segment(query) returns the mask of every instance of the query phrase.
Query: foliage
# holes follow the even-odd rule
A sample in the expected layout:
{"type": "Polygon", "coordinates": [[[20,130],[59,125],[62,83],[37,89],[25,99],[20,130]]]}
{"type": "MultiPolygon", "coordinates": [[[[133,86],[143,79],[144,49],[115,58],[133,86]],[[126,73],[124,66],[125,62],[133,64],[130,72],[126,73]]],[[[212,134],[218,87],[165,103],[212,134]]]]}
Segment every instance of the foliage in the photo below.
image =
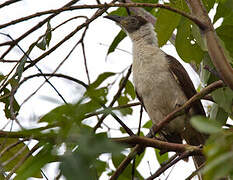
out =
{"type": "MultiPolygon", "coordinates": [[[[77,45],[81,44],[86,73],[89,77],[86,65],[86,57],[84,45],[85,32],[81,32],[82,28],[88,28],[89,24],[100,16],[101,9],[94,14],[94,18],[86,21],[69,34],[64,36],[55,46],[51,46],[57,37],[53,35],[54,31],[77,17],[73,17],[64,22],[60,22],[55,28],[52,23],[54,17],[64,11],[64,7],[61,11],[54,13],[45,20],[40,22],[35,28],[43,32],[36,41],[31,40],[30,44],[16,64],[8,74],[0,74],[0,101],[3,108],[4,117],[18,123],[22,103],[17,97],[21,95],[19,89],[24,82],[33,77],[25,77],[27,68],[36,67],[40,72],[34,76],[42,76],[47,84],[57,91],[47,76],[37,67],[39,61],[46,58],[51,53],[76,33],[82,37],[59,66],[50,76],[62,77],[77,83],[79,88],[80,97],[74,101],[58,105],[40,117],[36,117],[36,127],[29,129],[20,129],[16,132],[0,131],[0,156],[1,168],[0,179],[9,178],[9,174],[15,174],[15,179],[26,179],[32,177],[42,178],[41,170],[51,163],[58,162],[60,175],[68,179],[98,179],[103,176],[111,176],[127,156],[133,149],[111,141],[112,130],[117,131],[119,137],[126,135],[126,128],[107,126],[116,120],[112,117],[118,117],[128,126],[126,118],[130,118],[135,109],[130,103],[135,102],[136,96],[133,84],[127,73],[128,67],[121,72],[104,72],[98,75],[95,81],[91,81],[87,84],[75,78],[56,74],[57,69],[67,60],[77,45]],[[32,139],[37,141],[37,145],[29,146],[32,139]],[[42,53],[36,59],[30,59],[38,53],[42,53]],[[109,123],[101,123],[108,116],[109,123]]],[[[228,87],[222,87],[210,93],[214,102],[209,105],[209,110],[206,117],[196,116],[191,118],[191,125],[201,132],[209,134],[209,138],[204,148],[204,152],[207,158],[207,163],[202,171],[207,180],[216,179],[227,176],[233,177],[233,133],[232,128],[233,108],[233,91],[228,87]]],[[[149,6],[143,9],[156,17],[155,31],[158,37],[158,43],[161,48],[170,40],[172,35],[177,36],[173,44],[182,60],[188,63],[194,63],[201,70],[200,77],[204,87],[220,79],[209,55],[205,40],[202,36],[202,33],[194,22],[178,14],[165,9],[154,9],[149,6]]],[[[215,30],[230,64],[233,65],[233,0],[202,0],[208,12],[216,6],[216,12],[213,19],[213,23],[218,23],[221,18],[222,20],[215,30]]],[[[134,171],[134,177],[138,179],[144,179],[145,175],[138,168],[147,152],[145,150],[132,161],[120,176],[120,180],[131,179],[134,171]]],[[[117,47],[125,38],[126,34],[121,30],[113,39],[108,49],[107,54],[113,53],[117,47]]],[[[185,0],[171,0],[167,5],[187,13],[191,13],[185,0]]],[[[169,160],[169,153],[159,155],[160,150],[155,148],[154,152],[157,160],[161,166],[169,160]]],[[[127,16],[126,8],[120,7],[109,13],[117,15],[127,16]]],[[[145,135],[145,129],[149,129],[152,125],[152,121],[146,121],[142,127],[141,135],[145,135]]],[[[133,0],[132,2],[159,3],[155,0],[133,0]]],[[[12,41],[7,45],[20,47],[21,41],[12,41]]],[[[0,59],[6,60],[3,50],[0,59]]],[[[77,66],[78,72],[82,69],[77,66]]],[[[133,130],[136,126],[128,128],[133,130]]],[[[77,18],[88,18],[81,16],[77,18]]],[[[33,82],[30,87],[34,87],[33,82]]],[[[8,128],[12,131],[12,127],[8,128]]]]}

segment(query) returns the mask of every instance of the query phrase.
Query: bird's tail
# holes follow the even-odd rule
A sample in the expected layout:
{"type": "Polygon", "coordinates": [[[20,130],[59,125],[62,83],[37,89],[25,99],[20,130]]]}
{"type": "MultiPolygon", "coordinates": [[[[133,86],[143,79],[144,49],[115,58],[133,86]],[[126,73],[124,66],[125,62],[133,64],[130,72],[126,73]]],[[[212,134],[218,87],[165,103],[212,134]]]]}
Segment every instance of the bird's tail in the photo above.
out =
{"type": "MultiPolygon", "coordinates": [[[[188,127],[184,134],[184,138],[187,143],[191,145],[197,146],[202,145],[204,145],[206,140],[207,140],[208,136],[199,132],[192,127],[190,127],[192,126],[188,127]]],[[[204,166],[204,164],[206,160],[205,156],[201,155],[203,156],[199,155],[201,156],[193,156],[193,158],[196,169],[199,169],[203,164],[204,166]]],[[[199,180],[202,180],[203,178],[201,174],[199,172],[199,180]]]]}

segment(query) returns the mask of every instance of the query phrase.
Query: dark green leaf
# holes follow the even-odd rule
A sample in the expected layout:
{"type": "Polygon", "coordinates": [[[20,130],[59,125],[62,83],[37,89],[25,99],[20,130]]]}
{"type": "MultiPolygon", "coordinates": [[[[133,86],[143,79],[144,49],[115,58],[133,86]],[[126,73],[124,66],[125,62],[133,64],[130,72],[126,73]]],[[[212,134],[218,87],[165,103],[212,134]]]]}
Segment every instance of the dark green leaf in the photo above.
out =
{"type": "Polygon", "coordinates": [[[214,5],[216,0],[204,0],[202,1],[205,7],[208,12],[212,9],[214,5]]]}
{"type": "Polygon", "coordinates": [[[0,82],[5,79],[5,76],[4,75],[0,73],[0,82]]]}
{"type": "Polygon", "coordinates": [[[2,172],[0,174],[0,180],[5,180],[6,179],[2,172]]]}
{"type": "Polygon", "coordinates": [[[212,180],[212,179],[216,180],[221,178],[227,175],[228,175],[229,171],[232,171],[233,169],[232,165],[233,163],[233,153],[232,151],[220,155],[210,162],[204,167],[204,171],[206,179],[212,180]]]}
{"type": "Polygon", "coordinates": [[[156,157],[160,165],[161,165],[169,159],[168,154],[169,153],[166,153],[162,155],[161,156],[159,152],[161,151],[159,149],[155,149],[155,151],[156,157]]]}
{"type": "Polygon", "coordinates": [[[93,102],[92,103],[93,105],[98,106],[100,106],[95,109],[97,109],[102,106],[101,105],[101,104],[105,104],[107,102],[107,98],[106,98],[108,91],[109,90],[105,87],[97,89],[93,89],[92,87],[88,88],[85,94],[87,96],[91,98],[93,102]]]}
{"type": "Polygon", "coordinates": [[[36,46],[40,49],[44,51],[46,50],[46,39],[43,37],[41,41],[36,44],[36,46]]]}
{"type": "Polygon", "coordinates": [[[7,171],[11,171],[15,166],[25,155],[29,153],[29,149],[24,142],[17,144],[20,140],[16,138],[17,139],[7,138],[0,138],[0,143],[2,147],[1,149],[1,153],[0,160],[1,164],[7,163],[5,162],[9,160],[14,156],[14,155],[21,151],[23,152],[19,154],[18,155],[18,156],[10,161],[2,168],[7,171]],[[16,144],[18,145],[14,146],[8,150],[6,152],[5,149],[13,145],[16,144]]]}
{"type": "Polygon", "coordinates": [[[126,36],[125,32],[121,30],[114,39],[110,46],[108,50],[107,55],[115,51],[115,50],[118,45],[126,36]]]}
{"type": "Polygon", "coordinates": [[[42,150],[40,150],[40,152],[31,158],[30,158],[22,165],[17,173],[17,176],[13,179],[17,180],[21,180],[26,179],[30,177],[34,176],[34,175],[39,173],[41,168],[47,164],[47,163],[52,162],[55,160],[54,156],[51,154],[52,146],[48,144],[47,144],[45,145],[44,145],[42,150]]]}
{"type": "Polygon", "coordinates": [[[196,41],[193,37],[191,31],[191,25],[190,21],[182,17],[179,25],[177,29],[177,34],[175,43],[176,49],[180,57],[186,62],[195,62],[198,64],[201,62],[203,57],[204,53],[196,42],[196,41]]]}
{"type": "Polygon", "coordinates": [[[79,138],[77,139],[78,147],[74,152],[69,151],[68,150],[62,158],[62,162],[60,166],[61,171],[64,176],[68,179],[75,179],[79,180],[79,179],[83,180],[83,177],[88,180],[92,180],[97,178],[96,175],[100,176],[105,169],[105,163],[96,159],[98,158],[100,154],[107,153],[114,153],[118,154],[122,149],[122,147],[117,144],[110,142],[107,138],[106,133],[94,134],[91,132],[89,132],[82,128],[79,138]],[[97,175],[96,173],[97,170],[97,175]]]}
{"type": "Polygon", "coordinates": [[[97,88],[103,81],[112,76],[116,74],[112,72],[105,72],[101,74],[100,74],[96,80],[89,86],[92,88],[97,88]]]}
{"type": "Polygon", "coordinates": [[[46,36],[45,34],[46,45],[49,47],[50,42],[52,37],[51,25],[49,21],[47,24],[46,36]]]}
{"type": "Polygon", "coordinates": [[[226,122],[228,117],[228,113],[226,112],[220,107],[216,104],[214,103],[211,108],[210,117],[212,119],[218,122],[222,125],[225,125],[226,122]]]}
{"type": "Polygon", "coordinates": [[[135,99],[136,95],[134,88],[134,87],[131,81],[127,80],[125,87],[125,89],[124,93],[130,95],[133,101],[135,99]]]}
{"type": "Polygon", "coordinates": [[[217,122],[213,120],[209,120],[208,118],[201,116],[196,116],[192,117],[190,121],[193,127],[200,131],[201,132],[212,134],[213,133],[217,133],[221,131],[221,125],[217,122]]]}
{"type": "Polygon", "coordinates": [[[135,165],[137,167],[138,167],[142,160],[145,154],[145,151],[139,155],[136,156],[135,165]]]}
{"type": "Polygon", "coordinates": [[[32,43],[29,48],[28,50],[21,59],[21,60],[16,70],[16,71],[15,75],[18,76],[17,80],[19,81],[21,78],[24,68],[27,58],[28,60],[29,55],[35,46],[37,44],[33,43],[32,43]]]}
{"type": "Polygon", "coordinates": [[[115,168],[117,168],[119,166],[126,156],[125,155],[121,153],[122,154],[117,154],[113,153],[112,156],[112,161],[115,168]]]}
{"type": "Polygon", "coordinates": [[[200,67],[202,68],[201,71],[201,80],[203,83],[208,85],[220,79],[216,76],[216,74],[210,72],[209,70],[205,69],[205,67],[209,67],[207,68],[213,71],[214,72],[218,72],[215,69],[215,68],[208,54],[209,53],[205,53],[203,59],[203,65],[200,67]]]}
{"type": "Polygon", "coordinates": [[[216,29],[216,31],[219,37],[220,37],[224,44],[225,50],[225,55],[228,55],[227,59],[233,64],[233,47],[232,49],[233,45],[233,23],[230,25],[223,25],[216,29]]]}
{"type": "Polygon", "coordinates": [[[214,17],[214,23],[220,18],[222,17],[226,17],[227,16],[233,12],[233,0],[221,0],[223,1],[219,1],[215,16],[214,17]]]}
{"type": "Polygon", "coordinates": [[[200,32],[200,30],[198,26],[196,24],[192,23],[192,34],[194,37],[197,43],[201,48],[203,51],[208,51],[208,50],[202,36],[200,32]]]}
{"type": "Polygon", "coordinates": [[[227,112],[231,114],[232,112],[232,108],[233,96],[233,92],[230,88],[226,87],[222,87],[224,88],[220,88],[216,90],[211,93],[214,100],[217,104],[227,112]]]}
{"type": "Polygon", "coordinates": [[[232,153],[233,153],[232,149],[233,139],[233,135],[232,131],[226,130],[224,130],[216,134],[212,134],[209,138],[204,148],[204,152],[207,158],[207,163],[205,167],[204,166],[204,171],[205,179],[210,180],[214,179],[215,180],[219,179],[224,176],[229,175],[233,175],[233,165],[232,167],[233,161],[233,157],[232,153]]]}
{"type": "MultiPolygon", "coordinates": [[[[127,104],[130,100],[129,99],[127,96],[120,96],[117,100],[117,101],[119,105],[123,105],[127,104]]],[[[130,107],[126,108],[123,108],[119,109],[119,110],[123,116],[127,115],[132,114],[132,108],[128,108],[130,107]]]]}
{"type": "MultiPolygon", "coordinates": [[[[5,105],[4,111],[5,113],[5,117],[7,118],[11,118],[12,114],[11,116],[10,103],[10,92],[6,87],[3,91],[4,94],[2,96],[0,100],[1,103],[2,101],[5,105]]],[[[17,117],[20,107],[18,103],[14,97],[13,98],[13,103],[12,103],[14,111],[14,113],[17,117]]]]}
{"type": "MultiPolygon", "coordinates": [[[[159,9],[157,20],[155,26],[155,31],[157,32],[158,42],[159,47],[163,46],[170,38],[174,30],[178,25],[180,21],[181,17],[182,16],[178,14],[165,9],[159,9]]],[[[173,8],[176,4],[178,7],[177,3],[174,3],[173,8]]],[[[172,2],[171,5],[172,7],[172,2]]]]}
{"type": "Polygon", "coordinates": [[[75,111],[75,109],[76,107],[74,105],[70,104],[67,104],[60,106],[52,110],[41,118],[39,122],[46,122],[50,124],[56,122],[63,122],[67,123],[70,122],[72,116],[73,118],[75,111]]]}

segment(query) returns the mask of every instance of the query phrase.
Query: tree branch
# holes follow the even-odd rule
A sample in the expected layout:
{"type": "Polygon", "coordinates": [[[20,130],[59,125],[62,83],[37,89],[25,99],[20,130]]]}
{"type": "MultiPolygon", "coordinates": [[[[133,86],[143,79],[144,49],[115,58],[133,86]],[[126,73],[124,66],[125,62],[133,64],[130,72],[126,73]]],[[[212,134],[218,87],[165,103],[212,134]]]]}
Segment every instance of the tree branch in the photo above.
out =
{"type": "Polygon", "coordinates": [[[146,137],[138,136],[131,136],[129,137],[117,138],[113,138],[111,139],[113,142],[124,143],[131,145],[135,145],[138,144],[142,146],[149,147],[153,147],[162,150],[177,152],[182,153],[188,151],[193,152],[190,154],[195,155],[203,155],[202,152],[202,148],[198,147],[199,146],[194,146],[186,144],[184,144],[172,143],[159,140],[146,137]]]}
{"type": "Polygon", "coordinates": [[[220,43],[210,19],[206,10],[204,6],[201,1],[202,0],[194,0],[196,1],[190,0],[186,0],[186,1],[190,8],[192,12],[192,15],[198,18],[205,25],[202,29],[199,25],[199,27],[202,31],[207,43],[208,52],[215,67],[218,73],[226,84],[233,90],[233,69],[229,63],[224,53],[224,51],[220,43]]]}

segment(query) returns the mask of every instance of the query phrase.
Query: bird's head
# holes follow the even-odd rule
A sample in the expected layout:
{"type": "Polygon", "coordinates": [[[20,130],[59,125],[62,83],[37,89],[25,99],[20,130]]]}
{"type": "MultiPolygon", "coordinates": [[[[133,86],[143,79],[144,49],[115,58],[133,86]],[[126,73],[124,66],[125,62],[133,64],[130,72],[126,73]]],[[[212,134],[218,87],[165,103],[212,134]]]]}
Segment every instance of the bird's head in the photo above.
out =
{"type": "Polygon", "coordinates": [[[130,33],[132,33],[138,30],[142,26],[146,24],[147,22],[143,17],[135,15],[127,16],[128,17],[113,15],[109,15],[104,17],[106,18],[116,22],[119,25],[127,32],[130,33]]]}

